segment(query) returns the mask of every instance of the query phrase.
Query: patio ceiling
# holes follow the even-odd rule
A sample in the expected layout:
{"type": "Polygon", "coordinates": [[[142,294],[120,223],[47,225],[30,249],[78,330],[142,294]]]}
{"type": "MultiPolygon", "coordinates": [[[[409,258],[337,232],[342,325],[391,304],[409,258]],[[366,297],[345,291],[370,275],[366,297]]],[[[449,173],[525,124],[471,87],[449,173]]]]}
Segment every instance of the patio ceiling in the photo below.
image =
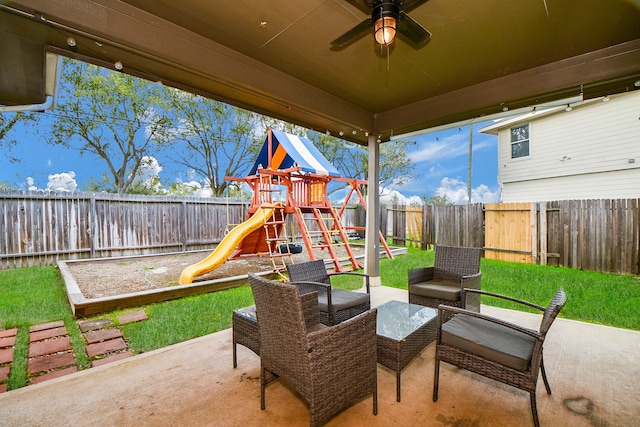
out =
{"type": "Polygon", "coordinates": [[[381,135],[380,140],[387,141],[391,136],[489,115],[582,94],[585,98],[637,89],[640,84],[640,2],[636,0],[542,0],[519,1],[485,0],[431,0],[411,10],[408,14],[433,34],[431,41],[418,50],[397,39],[388,55],[377,47],[369,34],[341,51],[330,50],[330,42],[366,18],[366,14],[346,0],[236,0],[232,1],[172,0],[21,0],[4,2],[0,6],[0,105],[36,104],[45,102],[45,50],[113,68],[116,61],[121,61],[124,72],[131,73],[316,130],[367,145],[367,133],[381,135]],[[76,40],[76,47],[67,45],[69,36],[76,40]]]}

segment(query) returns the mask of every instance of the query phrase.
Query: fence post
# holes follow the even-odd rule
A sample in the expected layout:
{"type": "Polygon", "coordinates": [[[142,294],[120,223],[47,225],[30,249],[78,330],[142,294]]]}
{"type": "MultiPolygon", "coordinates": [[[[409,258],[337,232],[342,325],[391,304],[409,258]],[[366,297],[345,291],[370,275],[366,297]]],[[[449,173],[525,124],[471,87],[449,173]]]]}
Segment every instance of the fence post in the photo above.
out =
{"type": "Polygon", "coordinates": [[[547,207],[546,202],[540,202],[539,216],[540,228],[539,232],[540,252],[540,265],[547,265],[548,243],[547,238],[548,234],[547,231],[548,227],[547,218],[547,207]]]}
{"type": "Polygon", "coordinates": [[[530,208],[530,216],[531,238],[531,260],[532,264],[537,264],[539,260],[538,259],[538,242],[543,239],[542,235],[538,236],[537,225],[538,218],[537,217],[537,206],[535,202],[532,202],[530,208]]]}
{"type": "Polygon", "coordinates": [[[89,200],[90,202],[90,214],[89,212],[90,218],[90,258],[95,258],[96,244],[95,240],[97,233],[97,219],[96,204],[96,200],[95,195],[91,195],[89,200]]]}
{"type": "Polygon", "coordinates": [[[380,208],[380,230],[385,238],[385,242],[388,237],[388,211],[386,207],[387,206],[381,205],[380,208]]]}
{"type": "Polygon", "coordinates": [[[187,251],[187,203],[183,200],[181,204],[182,207],[181,212],[182,217],[180,222],[181,226],[181,239],[182,251],[187,251]]]}

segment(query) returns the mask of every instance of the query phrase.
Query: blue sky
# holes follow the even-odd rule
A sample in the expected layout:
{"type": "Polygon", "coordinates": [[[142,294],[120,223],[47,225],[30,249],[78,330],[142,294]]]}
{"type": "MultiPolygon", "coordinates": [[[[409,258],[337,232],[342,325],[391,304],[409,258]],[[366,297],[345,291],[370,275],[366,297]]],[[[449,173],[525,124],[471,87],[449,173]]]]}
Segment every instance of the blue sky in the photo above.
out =
{"type": "MultiPolygon", "coordinates": [[[[21,189],[27,189],[30,184],[42,189],[46,188],[50,175],[73,172],[79,189],[92,177],[97,179],[107,170],[103,161],[87,155],[83,157],[75,150],[46,144],[45,136],[48,126],[46,116],[51,112],[45,112],[45,118],[37,125],[16,125],[6,137],[19,143],[9,150],[4,143],[2,150],[6,153],[0,160],[0,181],[21,189]],[[10,162],[9,157],[19,158],[20,162],[10,162]]],[[[407,139],[407,149],[415,165],[416,179],[394,189],[406,197],[417,196],[445,195],[447,199],[456,203],[465,203],[467,192],[467,179],[469,136],[469,126],[461,126],[435,132],[426,133],[407,139]]],[[[490,122],[473,124],[472,189],[472,202],[498,202],[500,195],[497,179],[497,136],[480,134],[478,130],[490,122]]],[[[163,169],[159,176],[163,182],[172,181],[178,178],[185,182],[192,180],[184,166],[174,165],[161,155],[155,155],[163,169]]]]}

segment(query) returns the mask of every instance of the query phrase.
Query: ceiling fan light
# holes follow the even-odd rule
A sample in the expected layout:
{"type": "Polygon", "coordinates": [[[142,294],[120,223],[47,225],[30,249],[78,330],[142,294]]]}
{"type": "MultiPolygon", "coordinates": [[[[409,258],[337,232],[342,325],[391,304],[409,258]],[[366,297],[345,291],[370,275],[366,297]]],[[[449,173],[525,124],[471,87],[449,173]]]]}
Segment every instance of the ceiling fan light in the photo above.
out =
{"type": "Polygon", "coordinates": [[[390,45],[394,41],[396,34],[396,29],[397,21],[395,17],[391,16],[383,16],[376,21],[374,25],[374,35],[376,42],[383,46],[390,45]]]}

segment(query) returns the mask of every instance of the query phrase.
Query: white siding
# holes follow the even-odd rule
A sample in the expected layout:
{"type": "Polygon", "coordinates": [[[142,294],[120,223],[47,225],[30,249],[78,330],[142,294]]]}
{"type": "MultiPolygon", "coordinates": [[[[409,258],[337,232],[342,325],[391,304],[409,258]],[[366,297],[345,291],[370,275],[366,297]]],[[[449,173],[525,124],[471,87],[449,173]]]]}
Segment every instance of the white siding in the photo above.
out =
{"type": "Polygon", "coordinates": [[[530,156],[514,159],[510,159],[510,126],[499,131],[498,180],[503,186],[503,202],[566,199],[599,198],[631,198],[640,197],[640,91],[610,97],[610,102],[595,101],[578,106],[569,112],[563,111],[530,120],[530,156]],[[632,164],[629,159],[636,160],[632,164]]]}
{"type": "Polygon", "coordinates": [[[502,191],[502,202],[538,202],[538,201],[595,199],[640,198],[640,168],[626,170],[543,179],[515,182],[504,185],[502,191]]]}

